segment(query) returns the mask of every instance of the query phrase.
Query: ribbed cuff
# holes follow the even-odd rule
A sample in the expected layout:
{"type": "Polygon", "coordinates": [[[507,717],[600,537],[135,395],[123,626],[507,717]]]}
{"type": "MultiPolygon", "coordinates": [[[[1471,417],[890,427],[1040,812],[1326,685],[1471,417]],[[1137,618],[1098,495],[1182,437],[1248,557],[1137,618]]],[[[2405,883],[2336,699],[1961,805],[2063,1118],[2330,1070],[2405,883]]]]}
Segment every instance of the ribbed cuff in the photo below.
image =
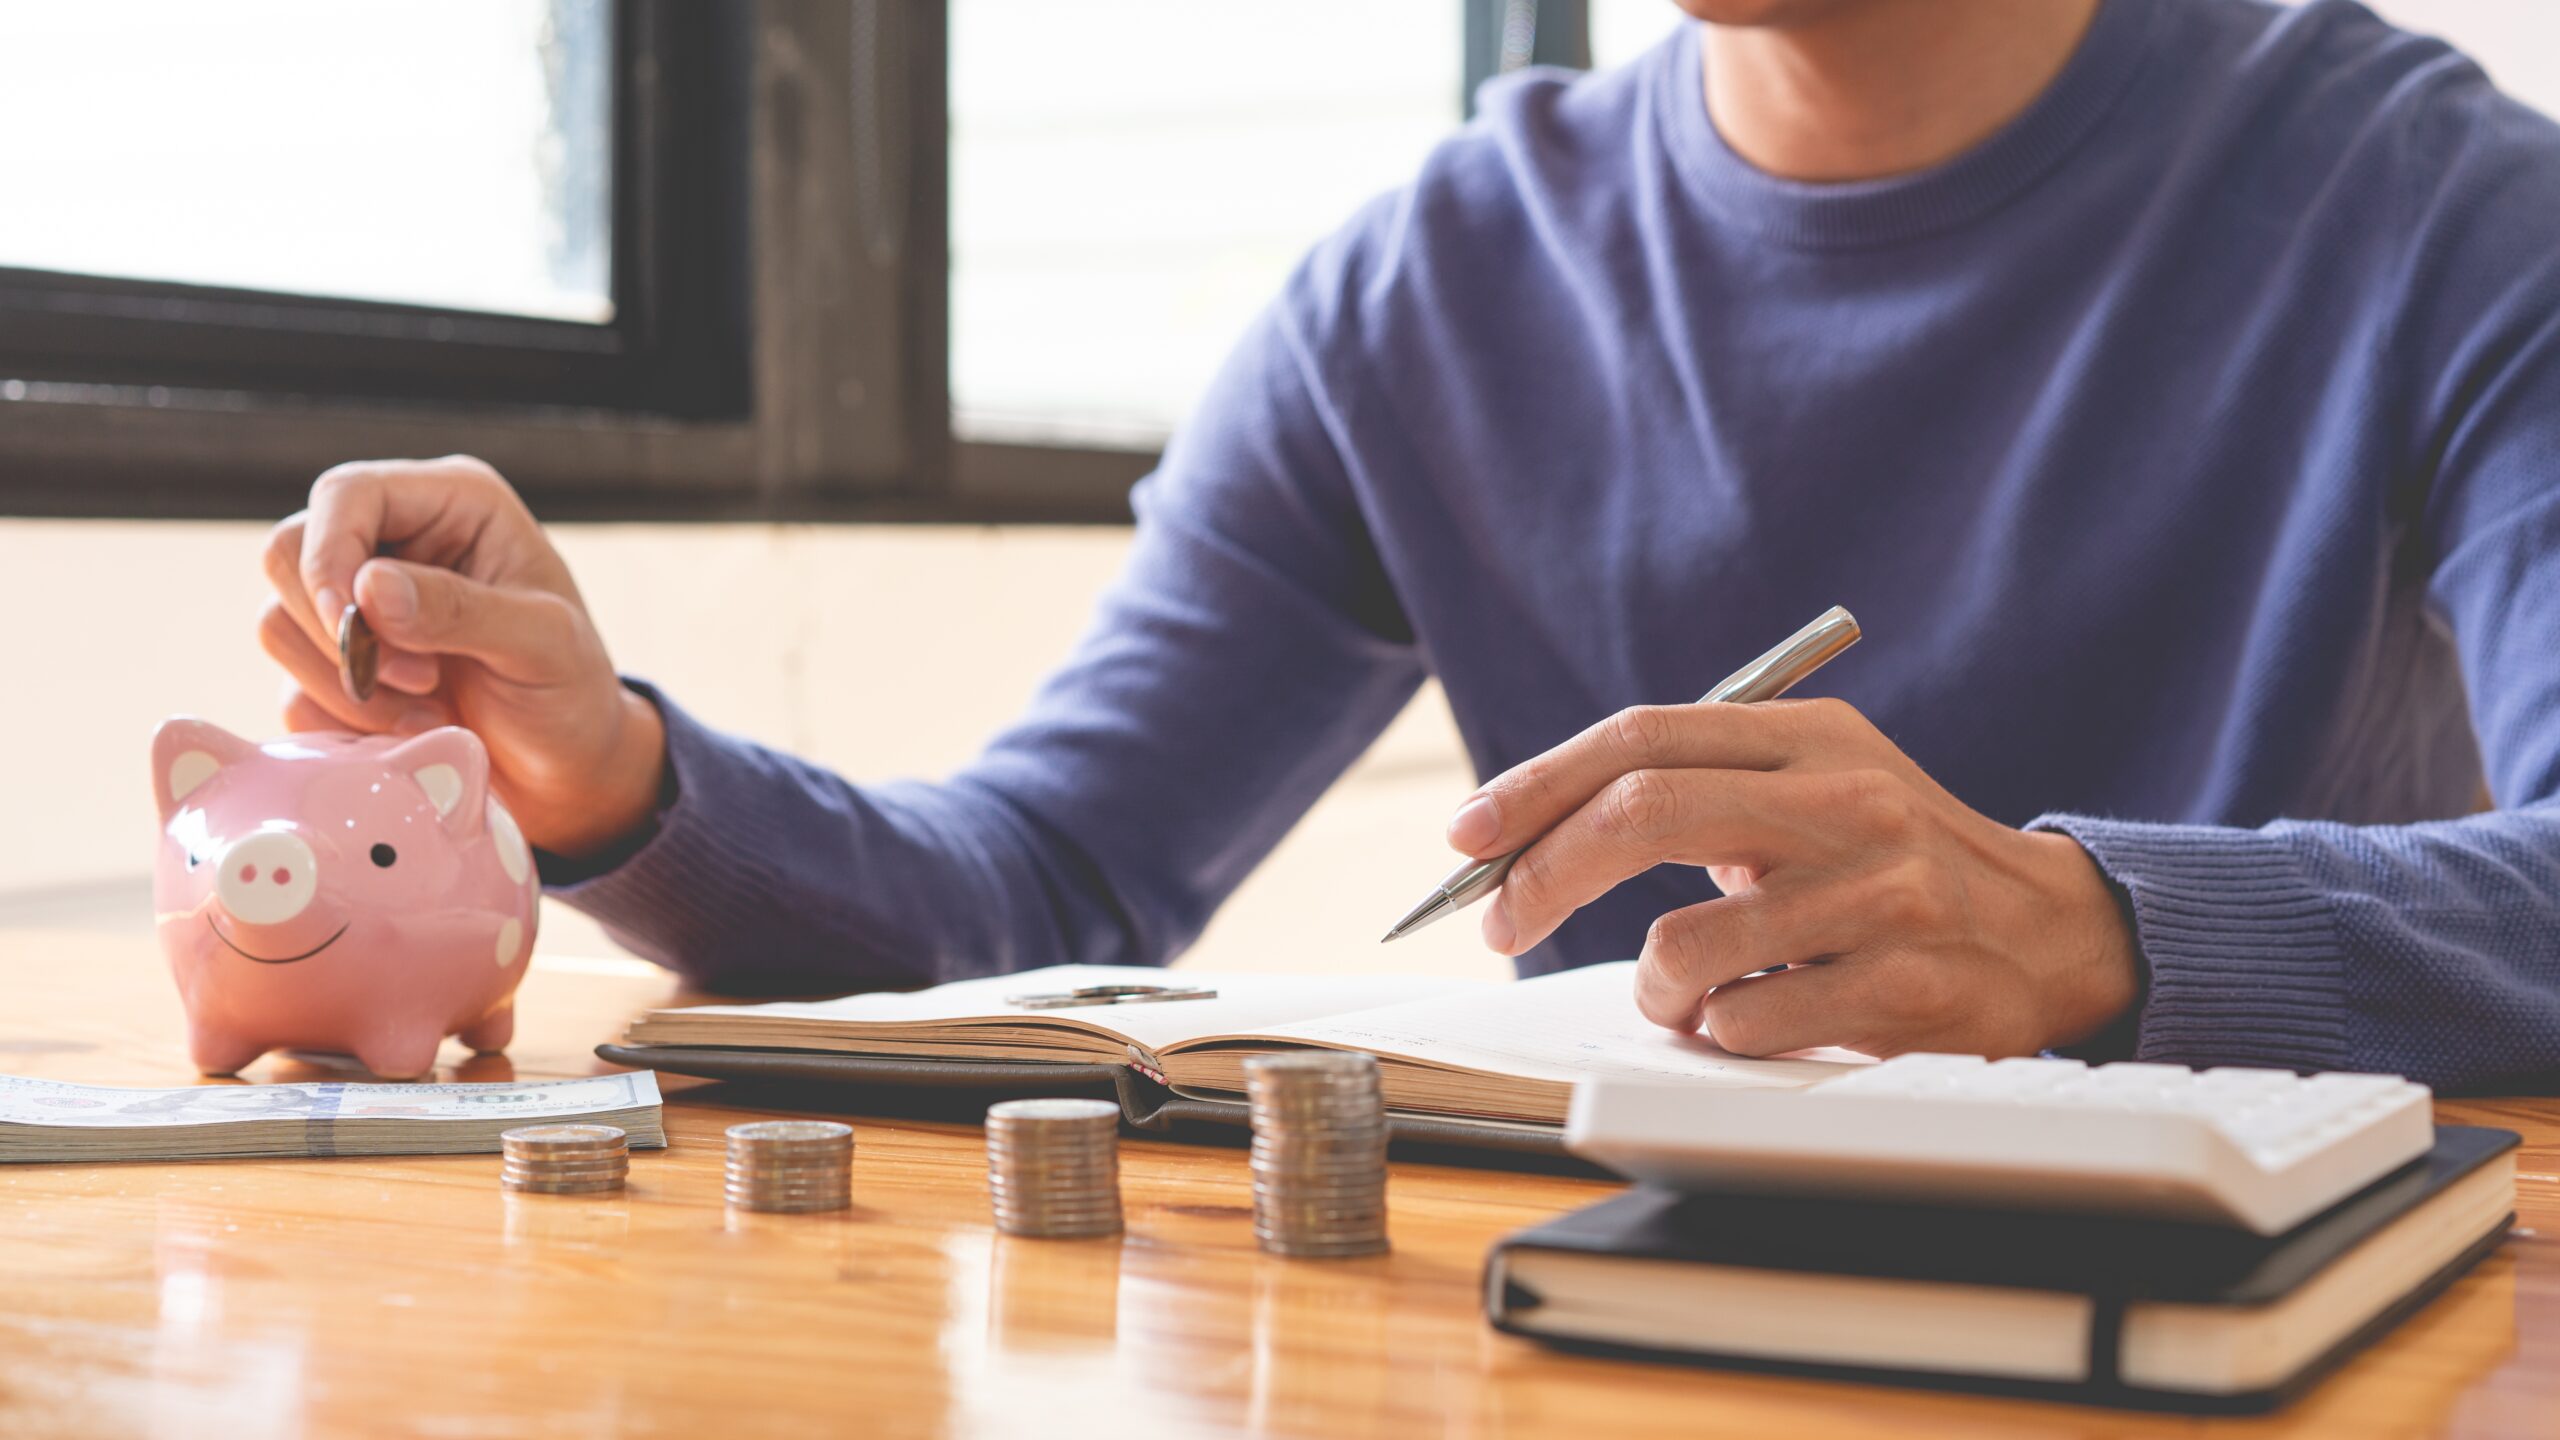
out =
{"type": "Polygon", "coordinates": [[[2279,840],[2255,830],[2132,822],[2048,814],[2026,828],[2070,834],[2131,899],[2137,939],[2149,976],[2133,1051],[2140,1060],[2191,1065],[2244,1065],[2316,1070],[2343,1069],[2347,1052],[2345,962],[2328,901],[2309,881],[2291,851],[2279,840]]]}
{"type": "Polygon", "coordinates": [[[769,861],[783,843],[751,806],[758,791],[755,763],[741,744],[708,729],[645,682],[625,678],[627,686],[656,705],[665,723],[668,771],[665,800],[649,833],[633,848],[581,866],[544,856],[546,891],[602,924],[626,944],[708,988],[720,988],[741,961],[739,940],[769,932],[777,899],[769,861]]]}

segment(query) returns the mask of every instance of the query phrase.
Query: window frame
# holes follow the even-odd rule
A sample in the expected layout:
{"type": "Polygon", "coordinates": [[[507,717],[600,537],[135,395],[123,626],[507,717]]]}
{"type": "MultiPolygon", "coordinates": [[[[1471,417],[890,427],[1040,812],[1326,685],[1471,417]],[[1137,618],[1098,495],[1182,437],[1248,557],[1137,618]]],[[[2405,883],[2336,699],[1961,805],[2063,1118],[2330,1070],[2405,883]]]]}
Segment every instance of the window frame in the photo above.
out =
{"type": "Polygon", "coordinates": [[[598,323],[347,298],[0,267],[0,373],[74,384],[304,396],[375,402],[559,405],[713,418],[745,413],[744,212],[734,179],[744,144],[732,121],[742,107],[743,72],[732,56],[736,27],[715,11],[648,0],[614,0],[609,11],[613,319],[598,323]],[[708,277],[702,284],[671,285],[676,275],[708,277]]]}
{"type": "MultiPolygon", "coordinates": [[[[318,472],[350,457],[471,452],[491,461],[546,518],[1126,523],[1131,485],[1156,464],[1154,448],[988,439],[955,434],[949,394],[948,0],[615,0],[614,324],[609,327],[366,302],[0,269],[0,515],[275,518],[299,507],[318,472]]],[[[1466,8],[1466,93],[1506,63],[1587,63],[1584,0],[1457,0],[1466,8]]]]}
{"type": "Polygon", "coordinates": [[[1465,54],[1462,105],[1467,118],[1476,115],[1476,92],[1485,81],[1507,71],[1531,65],[1589,69],[1591,62],[1588,0],[1461,0],[1465,10],[1464,39],[1465,54]]]}
{"type": "Polygon", "coordinates": [[[498,465],[545,515],[646,518],[791,517],[908,509],[948,471],[943,345],[942,4],[871,0],[616,0],[615,294],[632,308],[618,345],[561,360],[559,322],[77,277],[4,276],[19,304],[98,321],[79,343],[38,354],[34,332],[0,350],[0,514],[270,518],[297,508],[318,472],[349,457],[473,452],[498,465]],[[137,337],[186,335],[177,361],[156,372],[133,365],[137,337]],[[310,334],[334,329],[345,339],[312,355],[310,334]],[[544,383],[511,387],[530,370],[544,383]]]}

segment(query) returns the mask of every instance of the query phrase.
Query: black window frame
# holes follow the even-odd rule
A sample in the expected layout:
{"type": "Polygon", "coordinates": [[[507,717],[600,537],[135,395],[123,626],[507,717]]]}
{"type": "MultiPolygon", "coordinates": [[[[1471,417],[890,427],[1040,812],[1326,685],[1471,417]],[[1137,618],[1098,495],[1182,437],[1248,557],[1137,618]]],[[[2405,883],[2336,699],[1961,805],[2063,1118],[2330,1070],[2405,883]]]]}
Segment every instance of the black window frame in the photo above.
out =
{"type": "Polygon", "coordinates": [[[611,48],[612,321],[593,323],[412,305],[0,267],[0,373],[95,385],[206,389],[395,401],[567,405],[706,417],[743,415],[747,397],[743,308],[746,233],[740,189],[744,136],[733,132],[744,101],[743,67],[736,63],[737,27],[714,10],[659,3],[607,5],[611,48]]]}
{"type": "Polygon", "coordinates": [[[1464,0],[1464,56],[1462,104],[1466,115],[1474,116],[1476,91],[1484,81],[1500,73],[1532,65],[1587,69],[1591,64],[1588,0],[1464,0]]]}
{"type": "MultiPolygon", "coordinates": [[[[351,457],[472,452],[492,461],[546,518],[1126,522],[1129,486],[1156,463],[1153,448],[991,441],[955,433],[948,380],[948,0],[614,0],[614,323],[602,326],[367,302],[0,269],[0,514],[270,519],[296,508],[319,470],[351,457]]],[[[1494,71],[1521,63],[1587,64],[1585,0],[1456,0],[1465,8],[1466,94],[1494,71]]]]}

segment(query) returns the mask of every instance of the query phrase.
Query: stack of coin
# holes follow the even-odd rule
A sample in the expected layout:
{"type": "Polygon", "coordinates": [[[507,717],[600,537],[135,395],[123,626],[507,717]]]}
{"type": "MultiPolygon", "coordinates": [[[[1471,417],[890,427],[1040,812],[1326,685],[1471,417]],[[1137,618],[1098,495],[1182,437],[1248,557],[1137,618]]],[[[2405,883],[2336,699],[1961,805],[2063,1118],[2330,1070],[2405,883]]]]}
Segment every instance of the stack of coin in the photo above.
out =
{"type": "Polygon", "coordinates": [[[1058,1099],[1011,1100],[991,1106],[987,1115],[988,1179],[996,1225],[1005,1234],[1049,1238],[1076,1238],[1117,1234],[1123,1227],[1117,1168],[1118,1105],[1100,1099],[1058,1099]]]}
{"type": "Polygon", "coordinates": [[[1251,1153],[1256,1237],[1264,1251],[1286,1256],[1314,1258],[1373,1254],[1387,1249],[1385,1198],[1387,1134],[1378,1064],[1372,1055],[1354,1052],[1311,1050],[1251,1058],[1244,1063],[1252,1129],[1251,1153]]]}
{"type": "Polygon", "coordinates": [[[725,1192],[728,1205],[750,1211],[793,1213],[839,1210],[850,1206],[850,1169],[854,1145],[853,1129],[841,1123],[814,1121],[774,1121],[735,1125],[726,1129],[725,1192]]]}
{"type": "Polygon", "coordinates": [[[629,1166],[626,1131],[602,1124],[562,1123],[522,1127],[502,1132],[502,1182],[508,1190],[553,1194],[579,1194],[617,1191],[624,1187],[629,1166]]]}

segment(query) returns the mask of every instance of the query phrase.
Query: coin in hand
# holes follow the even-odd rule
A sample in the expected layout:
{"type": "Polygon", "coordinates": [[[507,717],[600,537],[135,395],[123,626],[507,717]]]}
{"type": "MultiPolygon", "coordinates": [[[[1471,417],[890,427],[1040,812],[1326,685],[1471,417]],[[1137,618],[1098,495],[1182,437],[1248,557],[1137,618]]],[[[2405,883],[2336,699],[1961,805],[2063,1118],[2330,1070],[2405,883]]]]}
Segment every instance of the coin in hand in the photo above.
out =
{"type": "Polygon", "coordinates": [[[345,609],[339,622],[338,641],[342,685],[348,695],[359,703],[369,701],[374,691],[379,663],[379,643],[357,605],[350,603],[345,609]]]}

